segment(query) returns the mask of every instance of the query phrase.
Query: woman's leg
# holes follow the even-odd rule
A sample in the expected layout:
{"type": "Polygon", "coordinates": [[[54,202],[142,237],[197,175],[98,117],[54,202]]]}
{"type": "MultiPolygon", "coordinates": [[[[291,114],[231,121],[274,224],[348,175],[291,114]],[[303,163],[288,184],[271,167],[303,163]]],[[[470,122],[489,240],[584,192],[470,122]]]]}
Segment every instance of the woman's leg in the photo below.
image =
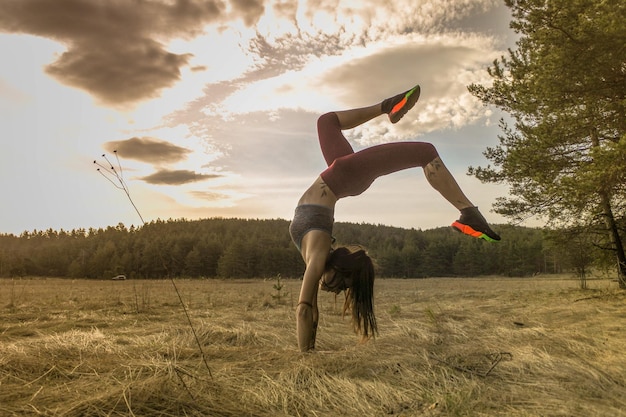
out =
{"type": "Polygon", "coordinates": [[[477,209],[465,195],[452,175],[441,161],[433,144],[421,142],[397,142],[378,145],[339,157],[320,175],[326,184],[333,192],[337,198],[359,195],[367,189],[378,177],[409,168],[423,167],[426,177],[433,188],[455,207],[461,211],[461,218],[452,225],[455,229],[471,236],[492,241],[500,240],[499,235],[492,231],[484,218],[477,209]]]}
{"type": "Polygon", "coordinates": [[[425,176],[432,187],[436,190],[448,201],[456,208],[459,210],[469,207],[473,207],[473,205],[462,191],[455,179],[438,156],[426,165],[423,168],[425,176]]]}
{"type": "Polygon", "coordinates": [[[334,112],[338,118],[342,130],[351,129],[367,122],[370,120],[383,114],[380,103],[371,106],[354,109],[339,111],[334,112]]]}
{"type": "Polygon", "coordinates": [[[396,142],[378,145],[336,158],[332,164],[324,171],[320,175],[326,184],[333,192],[337,198],[359,195],[367,189],[378,177],[409,168],[424,167],[438,156],[436,149],[432,144],[421,142],[396,142]]]}
{"type": "Polygon", "coordinates": [[[417,86],[405,92],[384,100],[380,103],[370,106],[348,110],[331,112],[320,116],[317,123],[319,141],[322,152],[328,166],[332,164],[335,159],[345,156],[354,152],[352,147],[347,140],[341,131],[353,128],[365,123],[374,118],[383,114],[388,114],[389,118],[392,123],[396,123],[414,106],[418,99],[420,94],[420,87],[417,86]]]}
{"type": "Polygon", "coordinates": [[[380,104],[363,108],[327,113],[319,117],[317,122],[318,136],[321,150],[327,164],[331,165],[335,159],[354,153],[353,149],[343,134],[342,130],[350,129],[366,122],[382,114],[380,108],[380,104]]]}
{"type": "Polygon", "coordinates": [[[460,219],[452,223],[452,227],[465,234],[490,241],[496,241],[500,240],[500,236],[491,229],[477,207],[475,207],[465,195],[452,175],[445,166],[439,157],[437,157],[424,167],[424,172],[427,179],[433,188],[438,191],[441,195],[461,212],[460,219]]]}
{"type": "Polygon", "coordinates": [[[382,114],[388,114],[391,122],[395,123],[400,120],[419,98],[420,88],[416,87],[373,106],[328,113],[318,118],[318,134],[322,152],[329,168],[320,175],[337,198],[358,195],[365,191],[378,177],[409,168],[422,167],[431,186],[455,207],[461,211],[461,218],[453,223],[453,227],[466,234],[489,240],[500,240],[499,236],[490,229],[487,223],[478,210],[464,194],[456,181],[440,159],[436,150],[432,144],[420,142],[404,142],[383,144],[355,152],[341,131],[356,127],[382,114]]]}

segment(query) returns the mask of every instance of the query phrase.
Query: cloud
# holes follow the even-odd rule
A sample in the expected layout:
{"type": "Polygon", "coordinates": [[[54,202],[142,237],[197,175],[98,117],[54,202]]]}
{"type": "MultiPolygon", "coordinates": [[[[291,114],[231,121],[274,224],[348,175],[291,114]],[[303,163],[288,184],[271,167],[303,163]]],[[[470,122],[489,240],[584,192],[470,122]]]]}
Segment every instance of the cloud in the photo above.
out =
{"type": "MultiPolygon", "coordinates": [[[[414,34],[388,39],[389,42],[372,42],[366,47],[356,46],[344,49],[343,54],[318,57],[311,57],[297,69],[289,70],[279,68],[280,63],[268,63],[275,68],[268,74],[262,74],[260,69],[230,83],[231,90],[227,92],[223,83],[219,103],[209,102],[203,110],[206,115],[221,115],[227,120],[237,116],[259,112],[275,113],[283,110],[297,108],[313,113],[378,103],[386,97],[405,90],[417,83],[422,85],[422,97],[420,101],[419,125],[411,127],[407,134],[423,133],[450,126],[458,127],[474,121],[483,116],[487,110],[478,100],[472,100],[467,90],[467,85],[473,82],[482,82],[486,76],[485,67],[500,54],[490,36],[451,33],[443,35],[426,35],[414,34]],[[279,73],[269,77],[273,71],[279,73]]],[[[395,139],[400,128],[409,124],[404,122],[395,129],[395,139]]],[[[382,138],[379,131],[375,136],[382,138]]]]}
{"type": "Polygon", "coordinates": [[[201,174],[188,170],[171,170],[163,169],[153,174],[141,178],[141,180],[154,185],[180,185],[203,181],[209,179],[222,177],[217,174],[201,174]]]}
{"type": "MultiPolygon", "coordinates": [[[[88,48],[74,49],[64,53],[57,61],[46,68],[47,73],[51,75],[64,84],[88,91],[100,99],[103,103],[114,107],[121,104],[130,103],[145,99],[157,97],[162,89],[173,86],[180,78],[180,67],[187,64],[192,54],[177,55],[168,52],[155,42],[143,39],[138,42],[124,48],[119,48],[111,57],[111,49],[92,49],[88,48]]],[[[109,46],[115,48],[114,44],[109,46]]]]}
{"type": "Polygon", "coordinates": [[[103,145],[104,149],[110,152],[117,151],[119,156],[143,162],[155,164],[165,164],[178,162],[186,158],[191,151],[185,148],[177,146],[172,143],[148,137],[134,137],[129,139],[120,141],[112,141],[108,142],[103,145]]]}
{"type": "Polygon", "coordinates": [[[234,9],[240,13],[244,21],[247,26],[251,26],[255,24],[264,12],[263,0],[258,1],[254,0],[232,0],[231,2],[234,9]]]}
{"type": "Polygon", "coordinates": [[[195,199],[207,201],[216,202],[229,199],[231,196],[225,194],[213,192],[205,191],[192,191],[188,193],[195,199]]]}
{"type": "Polygon", "coordinates": [[[224,5],[218,0],[210,1],[178,0],[173,3],[154,1],[133,2],[122,0],[99,2],[88,0],[3,0],[0,5],[0,30],[11,33],[26,33],[53,39],[64,44],[68,48],[58,59],[46,67],[46,72],[64,84],[82,89],[93,95],[103,104],[114,107],[122,107],[156,96],[165,88],[173,86],[181,77],[181,68],[189,64],[192,57],[190,53],[175,54],[167,51],[162,42],[177,37],[191,37],[199,34],[205,24],[223,19],[224,5]]]}
{"type": "Polygon", "coordinates": [[[276,0],[272,6],[272,8],[276,15],[279,17],[285,18],[291,21],[295,21],[298,6],[296,2],[282,0],[276,0]]]}
{"type": "Polygon", "coordinates": [[[271,2],[245,45],[247,54],[254,57],[254,64],[244,73],[206,88],[205,92],[220,92],[217,96],[204,96],[187,109],[201,107],[204,115],[219,115],[226,121],[242,115],[266,110],[272,118],[285,109],[300,109],[316,113],[330,110],[375,103],[386,96],[410,87],[417,82],[423,84],[425,98],[430,99],[429,116],[421,119],[421,133],[442,127],[441,120],[448,119],[457,127],[484,115],[477,104],[467,100],[467,84],[478,81],[485,66],[500,54],[491,35],[484,33],[463,33],[448,28],[455,24],[459,25],[469,16],[482,15],[499,6],[498,0],[427,0],[419,2],[412,0],[353,2],[341,2],[325,0],[313,0],[295,5],[280,1],[271,2]],[[293,26],[291,31],[275,29],[286,22],[293,26]],[[440,96],[445,102],[434,103],[440,96]],[[471,108],[462,108],[469,103],[471,108]]]}
{"type": "MultiPolygon", "coordinates": [[[[219,56],[211,56],[211,62],[195,65],[195,56],[190,49],[173,52],[167,48],[175,39],[192,39],[205,33],[208,25],[227,27],[239,19],[258,37],[253,38],[248,52],[257,58],[255,65],[256,76],[272,76],[280,73],[280,68],[294,70],[300,69],[309,58],[340,54],[351,47],[384,40],[391,36],[420,32],[429,33],[453,22],[459,21],[479,10],[488,10],[498,0],[430,0],[417,2],[413,0],[348,2],[317,0],[302,2],[279,0],[147,0],[138,1],[116,0],[99,1],[85,0],[1,0],[0,5],[0,31],[30,34],[56,40],[68,48],[46,67],[46,72],[63,84],[87,91],[103,105],[125,109],[145,100],[159,96],[163,91],[176,85],[183,76],[182,70],[187,67],[192,71],[220,65],[219,56]]],[[[241,48],[246,48],[246,39],[242,38],[241,48]]]]}

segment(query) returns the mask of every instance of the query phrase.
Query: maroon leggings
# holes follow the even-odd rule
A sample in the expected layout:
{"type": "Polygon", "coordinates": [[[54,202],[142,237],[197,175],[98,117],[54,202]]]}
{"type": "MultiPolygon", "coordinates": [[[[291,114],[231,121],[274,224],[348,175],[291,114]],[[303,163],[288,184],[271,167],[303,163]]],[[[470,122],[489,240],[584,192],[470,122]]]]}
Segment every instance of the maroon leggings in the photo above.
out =
{"type": "Polygon", "coordinates": [[[338,198],[358,195],[365,191],[378,177],[409,168],[424,167],[439,155],[432,144],[423,142],[397,142],[378,145],[355,152],[342,133],[338,117],[335,112],[323,114],[318,120],[318,135],[322,152],[328,166],[326,170],[321,173],[321,177],[338,198]]]}

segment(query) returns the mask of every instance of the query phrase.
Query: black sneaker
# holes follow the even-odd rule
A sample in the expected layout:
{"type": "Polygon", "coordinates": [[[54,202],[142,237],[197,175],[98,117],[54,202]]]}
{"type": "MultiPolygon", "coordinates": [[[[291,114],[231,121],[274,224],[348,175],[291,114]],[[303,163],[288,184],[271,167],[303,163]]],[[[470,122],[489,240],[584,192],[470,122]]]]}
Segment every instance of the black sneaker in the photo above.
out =
{"type": "Polygon", "coordinates": [[[464,234],[477,238],[483,239],[491,242],[500,241],[501,237],[492,230],[480,212],[479,212],[477,207],[470,207],[461,210],[461,214],[460,219],[454,222],[451,226],[456,230],[464,234]]]}
{"type": "Polygon", "coordinates": [[[397,123],[415,104],[419,98],[421,89],[419,85],[416,85],[415,87],[405,92],[390,98],[383,100],[382,107],[383,112],[388,114],[391,123],[397,123]]]}

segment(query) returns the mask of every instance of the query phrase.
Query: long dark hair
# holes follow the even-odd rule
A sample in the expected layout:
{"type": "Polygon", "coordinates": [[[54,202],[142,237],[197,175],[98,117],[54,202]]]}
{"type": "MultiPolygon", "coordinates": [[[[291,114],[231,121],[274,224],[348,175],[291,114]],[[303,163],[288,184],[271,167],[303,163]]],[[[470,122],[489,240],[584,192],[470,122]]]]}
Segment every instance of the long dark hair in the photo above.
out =
{"type": "Polygon", "coordinates": [[[374,337],[378,331],[373,305],[373,294],[375,274],[373,262],[363,247],[353,245],[335,248],[330,254],[326,263],[326,270],[334,269],[336,274],[343,278],[347,278],[351,285],[345,289],[346,297],[343,308],[344,315],[349,310],[351,311],[352,321],[355,332],[362,335],[364,339],[374,337]]]}

